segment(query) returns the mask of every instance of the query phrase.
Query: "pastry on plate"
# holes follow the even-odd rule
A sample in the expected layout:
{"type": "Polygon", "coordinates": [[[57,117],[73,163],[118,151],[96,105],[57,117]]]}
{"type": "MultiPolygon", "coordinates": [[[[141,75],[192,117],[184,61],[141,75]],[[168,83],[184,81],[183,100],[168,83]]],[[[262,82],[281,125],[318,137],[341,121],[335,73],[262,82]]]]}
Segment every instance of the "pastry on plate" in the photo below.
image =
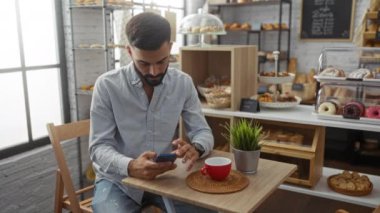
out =
{"type": "Polygon", "coordinates": [[[369,180],[368,176],[364,175],[361,175],[357,172],[351,172],[346,170],[342,172],[342,173],[330,176],[328,179],[328,186],[333,190],[339,193],[352,196],[363,196],[371,193],[373,186],[372,182],[369,180]]]}

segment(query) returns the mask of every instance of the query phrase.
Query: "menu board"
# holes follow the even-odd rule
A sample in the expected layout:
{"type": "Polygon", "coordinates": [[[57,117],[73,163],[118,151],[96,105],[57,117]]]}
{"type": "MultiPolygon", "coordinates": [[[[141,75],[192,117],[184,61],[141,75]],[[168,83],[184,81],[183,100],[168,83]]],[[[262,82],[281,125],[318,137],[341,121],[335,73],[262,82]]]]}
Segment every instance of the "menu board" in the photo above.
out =
{"type": "Polygon", "coordinates": [[[353,12],[355,0],[303,0],[302,9],[301,26],[300,35],[301,39],[318,39],[349,40],[351,39],[353,24],[353,12]]]}

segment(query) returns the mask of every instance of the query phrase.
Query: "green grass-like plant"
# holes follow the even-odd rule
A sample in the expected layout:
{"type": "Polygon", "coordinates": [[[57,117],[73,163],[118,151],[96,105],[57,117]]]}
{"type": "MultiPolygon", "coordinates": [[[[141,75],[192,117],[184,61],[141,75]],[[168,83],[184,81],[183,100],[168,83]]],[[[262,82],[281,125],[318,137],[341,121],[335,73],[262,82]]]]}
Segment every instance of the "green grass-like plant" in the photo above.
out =
{"type": "Polygon", "coordinates": [[[227,130],[228,134],[222,133],[223,137],[230,141],[231,139],[231,143],[234,148],[237,149],[245,151],[253,151],[260,150],[261,146],[259,142],[265,138],[266,136],[264,132],[262,127],[257,121],[252,123],[245,119],[242,119],[231,125],[227,123],[227,124],[223,125],[223,127],[227,130]]]}

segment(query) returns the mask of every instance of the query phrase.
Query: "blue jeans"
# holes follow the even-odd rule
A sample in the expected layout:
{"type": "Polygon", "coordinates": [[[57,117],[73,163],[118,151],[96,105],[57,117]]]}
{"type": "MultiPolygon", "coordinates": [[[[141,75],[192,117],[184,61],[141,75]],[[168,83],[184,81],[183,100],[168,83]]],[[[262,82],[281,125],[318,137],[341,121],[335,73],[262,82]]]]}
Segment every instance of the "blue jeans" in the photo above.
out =
{"type": "MultiPolygon", "coordinates": [[[[165,211],[165,206],[161,196],[153,194],[148,192],[144,192],[142,201],[142,205],[140,205],[123,192],[118,186],[107,180],[102,179],[102,180],[96,182],[95,185],[94,198],[93,196],[92,207],[94,213],[136,213],[140,212],[143,207],[151,205],[155,205],[165,211]]],[[[195,212],[200,213],[204,213],[215,212],[200,207],[194,206],[177,201],[173,201],[173,203],[177,213],[191,213],[195,212]]]]}

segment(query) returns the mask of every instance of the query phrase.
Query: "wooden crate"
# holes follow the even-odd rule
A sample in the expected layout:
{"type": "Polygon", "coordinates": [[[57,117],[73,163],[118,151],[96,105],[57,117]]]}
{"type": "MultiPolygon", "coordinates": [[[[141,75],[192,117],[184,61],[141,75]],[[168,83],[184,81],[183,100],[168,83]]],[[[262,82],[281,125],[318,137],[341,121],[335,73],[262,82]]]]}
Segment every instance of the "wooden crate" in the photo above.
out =
{"type": "Polygon", "coordinates": [[[325,128],[319,126],[305,125],[281,122],[275,122],[259,120],[259,121],[263,126],[265,131],[270,130],[271,134],[262,144],[262,148],[261,157],[267,159],[276,160],[284,162],[296,164],[298,168],[286,181],[286,182],[303,186],[312,187],[317,183],[322,174],[324,152],[325,132],[325,128]],[[277,141],[275,136],[272,134],[277,131],[282,131],[284,135],[293,133],[303,135],[303,144],[301,145],[296,143],[283,140],[277,141]]]}
{"type": "Polygon", "coordinates": [[[216,46],[204,47],[193,47],[189,46],[181,48],[180,52],[181,56],[181,70],[188,74],[192,77],[195,86],[202,84],[208,77],[212,76],[221,77],[225,76],[229,78],[231,82],[231,105],[230,109],[234,110],[238,110],[240,106],[240,102],[242,98],[248,98],[257,93],[257,46],[241,45],[214,45],[216,46]]]}
{"type": "MultiPolygon", "coordinates": [[[[240,103],[242,98],[249,98],[257,93],[257,47],[250,45],[214,45],[216,46],[204,47],[196,47],[192,46],[182,47],[180,51],[181,70],[191,76],[195,86],[202,84],[210,76],[221,77],[225,76],[229,78],[231,83],[231,106],[227,109],[235,111],[240,109],[240,103]]],[[[233,121],[231,116],[218,117],[212,116],[207,116],[206,119],[212,130],[215,141],[214,149],[225,151],[229,151],[230,147],[228,141],[220,134],[226,131],[220,126],[233,121]]],[[[180,137],[187,138],[182,120],[180,123],[180,137]]],[[[203,107],[208,107],[206,103],[201,99],[203,107]]]]}

